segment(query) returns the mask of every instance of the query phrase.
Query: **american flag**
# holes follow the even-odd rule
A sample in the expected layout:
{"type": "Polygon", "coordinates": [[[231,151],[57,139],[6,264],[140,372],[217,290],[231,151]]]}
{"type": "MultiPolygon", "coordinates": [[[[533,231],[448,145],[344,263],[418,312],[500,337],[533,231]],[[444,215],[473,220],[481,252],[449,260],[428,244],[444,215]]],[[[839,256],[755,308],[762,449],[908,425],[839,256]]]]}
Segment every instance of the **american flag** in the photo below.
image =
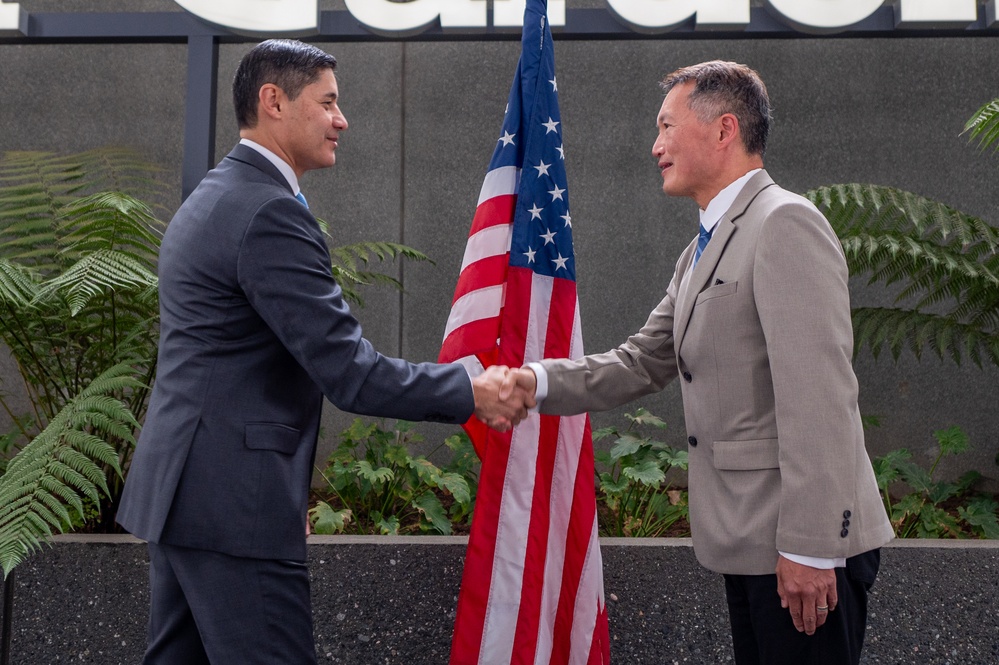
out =
{"type": "MultiPolygon", "coordinates": [[[[534,414],[508,433],[495,432],[473,418],[465,426],[483,463],[452,641],[450,665],[563,664],[597,665],[609,663],[609,640],[597,530],[592,441],[587,416],[560,417],[534,414]]],[[[441,362],[461,362],[474,374],[495,363],[514,367],[546,357],[579,357],[583,355],[576,287],[572,237],[552,41],[545,0],[527,0],[521,54],[500,135],[480,193],[439,358],[441,362]]]]}

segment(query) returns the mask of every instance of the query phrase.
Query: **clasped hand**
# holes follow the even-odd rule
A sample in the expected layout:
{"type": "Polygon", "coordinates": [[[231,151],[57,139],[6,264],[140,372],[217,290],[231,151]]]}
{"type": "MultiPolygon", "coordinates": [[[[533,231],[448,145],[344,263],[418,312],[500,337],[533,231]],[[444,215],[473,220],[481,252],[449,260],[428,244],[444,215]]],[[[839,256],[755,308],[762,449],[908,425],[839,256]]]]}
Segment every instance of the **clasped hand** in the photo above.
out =
{"type": "Polygon", "coordinates": [[[498,431],[507,431],[527,417],[528,410],[536,406],[534,373],[529,369],[512,369],[505,366],[495,365],[490,367],[472,381],[476,417],[498,431]]]}

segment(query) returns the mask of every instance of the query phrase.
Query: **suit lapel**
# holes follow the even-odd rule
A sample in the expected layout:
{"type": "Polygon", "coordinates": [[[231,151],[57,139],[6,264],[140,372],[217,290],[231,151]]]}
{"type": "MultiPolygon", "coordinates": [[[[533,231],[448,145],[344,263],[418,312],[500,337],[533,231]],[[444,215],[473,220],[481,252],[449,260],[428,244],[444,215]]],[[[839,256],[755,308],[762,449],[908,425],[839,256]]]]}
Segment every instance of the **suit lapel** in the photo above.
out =
{"type": "Polygon", "coordinates": [[[675,347],[678,357],[697,296],[708,286],[708,282],[724,254],[725,248],[736,232],[738,227],[737,221],[747,212],[751,204],[764,189],[775,184],[766,171],[762,170],[751,178],[745,185],[731,206],[721,218],[712,235],[711,239],[693,270],[687,268],[693,259],[693,252],[690,253],[690,260],[685,262],[682,267],[684,274],[680,284],[677,308],[677,315],[674,330],[675,347]]]}

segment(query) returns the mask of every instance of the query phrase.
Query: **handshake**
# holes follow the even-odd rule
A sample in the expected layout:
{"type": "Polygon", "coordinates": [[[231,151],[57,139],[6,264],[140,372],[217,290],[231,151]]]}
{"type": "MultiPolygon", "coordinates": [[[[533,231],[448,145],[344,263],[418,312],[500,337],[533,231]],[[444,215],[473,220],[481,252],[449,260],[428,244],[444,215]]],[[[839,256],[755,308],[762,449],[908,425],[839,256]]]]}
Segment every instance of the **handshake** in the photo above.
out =
{"type": "Polygon", "coordinates": [[[505,366],[493,365],[472,380],[475,407],[474,414],[477,418],[492,428],[502,432],[507,431],[528,416],[528,410],[536,406],[536,376],[530,368],[511,369],[505,366]]]}

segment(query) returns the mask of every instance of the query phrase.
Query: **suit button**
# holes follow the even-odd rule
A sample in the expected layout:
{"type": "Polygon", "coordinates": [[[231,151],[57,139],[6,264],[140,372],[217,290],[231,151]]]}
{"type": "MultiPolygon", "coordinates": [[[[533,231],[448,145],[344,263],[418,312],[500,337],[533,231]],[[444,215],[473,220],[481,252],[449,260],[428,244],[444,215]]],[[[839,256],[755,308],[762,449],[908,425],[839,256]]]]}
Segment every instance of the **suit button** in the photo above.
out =
{"type": "Polygon", "coordinates": [[[693,447],[697,447],[698,442],[696,438],[697,437],[692,436],[688,437],[688,444],[693,447]]]}
{"type": "Polygon", "coordinates": [[[843,518],[845,519],[849,519],[852,515],[852,514],[850,510],[845,510],[843,513],[843,518]]]}
{"type": "Polygon", "coordinates": [[[849,527],[850,523],[851,522],[847,519],[842,522],[842,526],[845,528],[849,527]]]}
{"type": "Polygon", "coordinates": [[[845,538],[848,536],[849,530],[848,528],[843,528],[840,535],[841,535],[841,537],[845,538]]]}
{"type": "Polygon", "coordinates": [[[692,381],[692,377],[691,373],[685,371],[684,373],[683,371],[683,377],[685,381],[689,383],[692,381]]]}

